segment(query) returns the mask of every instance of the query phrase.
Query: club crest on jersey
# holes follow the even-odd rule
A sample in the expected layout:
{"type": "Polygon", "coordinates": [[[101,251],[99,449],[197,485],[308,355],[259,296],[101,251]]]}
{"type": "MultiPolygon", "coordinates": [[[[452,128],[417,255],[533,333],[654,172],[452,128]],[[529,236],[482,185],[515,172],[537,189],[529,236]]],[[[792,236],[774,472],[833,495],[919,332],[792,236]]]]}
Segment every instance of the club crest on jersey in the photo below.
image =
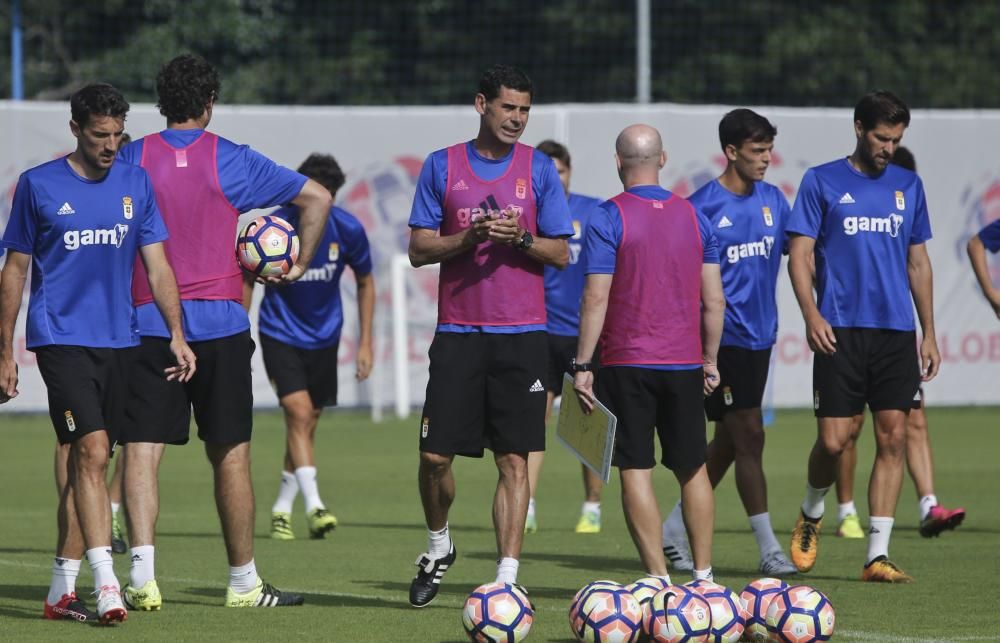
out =
{"type": "Polygon", "coordinates": [[[122,200],[123,208],[123,215],[125,219],[133,219],[133,199],[129,196],[124,196],[122,200]]]}
{"type": "Polygon", "coordinates": [[[762,206],[762,212],[764,221],[767,226],[774,226],[772,214],[770,208],[767,206],[762,206]]]}
{"type": "Polygon", "coordinates": [[[577,239],[581,238],[582,228],[579,220],[574,220],[572,221],[574,232],[572,238],[577,239]]]}
{"type": "Polygon", "coordinates": [[[527,180],[522,178],[517,178],[515,184],[515,194],[516,198],[521,199],[525,199],[527,195],[527,180]]]}
{"type": "Polygon", "coordinates": [[[897,210],[905,210],[904,192],[896,190],[895,193],[895,202],[897,210]]]}
{"type": "Polygon", "coordinates": [[[328,260],[334,262],[338,260],[339,256],[339,243],[333,242],[329,244],[328,253],[328,260]]]}
{"type": "Polygon", "coordinates": [[[76,426],[74,418],[71,411],[67,410],[64,414],[66,424],[67,428],[70,432],[75,432],[76,426]]]}

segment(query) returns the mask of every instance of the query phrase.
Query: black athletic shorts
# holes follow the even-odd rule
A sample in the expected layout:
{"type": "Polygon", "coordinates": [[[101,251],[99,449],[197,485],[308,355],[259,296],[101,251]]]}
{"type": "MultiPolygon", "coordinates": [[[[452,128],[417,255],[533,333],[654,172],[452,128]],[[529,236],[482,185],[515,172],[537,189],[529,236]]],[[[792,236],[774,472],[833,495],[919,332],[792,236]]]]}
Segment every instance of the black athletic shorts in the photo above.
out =
{"type": "Polygon", "coordinates": [[[167,381],[163,370],[176,363],[166,338],[142,337],[140,346],[132,350],[133,359],[130,367],[129,394],[126,406],[126,422],[120,439],[123,443],[140,442],[184,444],[188,441],[192,406],[200,440],[214,444],[232,444],[250,441],[252,429],[252,386],[250,360],[255,346],[248,330],[231,336],[189,343],[197,359],[195,374],[189,382],[167,381]]]}
{"type": "Polygon", "coordinates": [[[318,349],[305,349],[293,346],[261,333],[259,339],[266,373],[279,400],[292,393],[303,391],[308,392],[314,408],[319,409],[337,404],[337,357],[339,345],[318,349]]]}
{"type": "Polygon", "coordinates": [[[853,327],[833,329],[837,341],[835,354],[829,356],[818,353],[814,354],[813,372],[814,408],[816,417],[849,417],[863,413],[866,402],[871,411],[892,410],[909,411],[913,406],[921,383],[915,332],[853,327]]]}
{"type": "Polygon", "coordinates": [[[729,410],[753,409],[761,407],[769,369],[771,349],[752,350],[733,346],[722,346],[718,353],[718,367],[720,375],[720,383],[713,393],[705,399],[704,408],[709,421],[720,421],[729,410]]]}
{"type": "Polygon", "coordinates": [[[34,349],[39,370],[47,389],[50,416],[60,444],[71,443],[83,435],[100,430],[106,430],[112,450],[119,436],[124,418],[125,380],[128,361],[126,356],[133,349],[94,348],[78,346],[50,345],[34,349]]]}
{"type": "Polygon", "coordinates": [[[604,367],[597,382],[597,396],[617,418],[617,424],[613,464],[623,469],[652,469],[655,465],[654,431],[658,434],[661,448],[661,464],[675,472],[691,471],[702,465],[706,459],[706,423],[703,408],[704,373],[702,368],[686,370],[659,370],[637,367],[604,367]]]}
{"type": "Polygon", "coordinates": [[[486,448],[498,453],[524,453],[544,450],[546,393],[543,383],[547,361],[547,339],[544,331],[511,334],[479,333],[436,333],[429,351],[429,378],[420,428],[420,451],[444,455],[458,455],[481,457],[486,448]]]}
{"type": "MultiPolygon", "coordinates": [[[[545,383],[546,390],[554,393],[556,397],[561,396],[563,384],[563,375],[569,372],[570,366],[577,353],[578,337],[548,334],[548,368],[545,383]]],[[[595,375],[599,364],[599,351],[595,350],[592,362],[595,375]]]]}

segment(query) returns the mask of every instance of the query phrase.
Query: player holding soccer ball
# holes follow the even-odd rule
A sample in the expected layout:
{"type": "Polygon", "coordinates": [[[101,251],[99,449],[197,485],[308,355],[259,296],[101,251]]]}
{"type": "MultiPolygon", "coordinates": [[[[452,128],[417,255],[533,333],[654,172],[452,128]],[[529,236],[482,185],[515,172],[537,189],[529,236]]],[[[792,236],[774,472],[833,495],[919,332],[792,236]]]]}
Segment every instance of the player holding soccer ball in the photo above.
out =
{"type": "MultiPolygon", "coordinates": [[[[260,307],[258,323],[260,344],[267,374],[274,387],[284,414],[287,433],[286,449],[279,493],[272,509],[270,534],[273,539],[289,540],[294,538],[290,520],[293,503],[300,490],[304,499],[309,532],[312,538],[322,538],[337,525],[336,517],[327,509],[319,494],[314,454],[315,432],[323,407],[337,404],[337,357],[343,322],[340,281],[346,267],[350,266],[356,277],[359,327],[356,377],[359,382],[368,378],[373,363],[372,330],[375,302],[375,285],[368,239],[360,222],[347,211],[335,206],[330,211],[317,253],[304,276],[293,284],[282,287],[267,287],[260,307]]],[[[298,172],[320,183],[334,196],[344,182],[344,175],[335,159],[330,155],[312,154],[298,167],[298,172]]],[[[298,225],[299,209],[291,205],[270,214],[287,220],[294,226],[298,225]]],[[[253,281],[249,277],[244,303],[249,310],[253,281]]]]}
{"type": "Polygon", "coordinates": [[[122,424],[122,403],[127,379],[126,350],[137,343],[129,284],[138,258],[145,267],[144,280],[166,329],[164,368],[155,374],[164,381],[188,381],[196,372],[196,359],[184,338],[177,284],[162,245],[168,236],[146,171],[114,160],[129,106],[118,90],[107,84],[90,84],[72,95],[70,128],[78,143],[74,153],[25,171],[19,179],[2,245],[9,251],[0,288],[0,402],[17,396],[17,369],[13,353],[13,334],[29,265],[33,264],[27,323],[27,347],[36,354],[39,369],[48,390],[50,414],[59,444],[56,461],[59,537],[44,618],[109,623],[127,619],[111,557],[110,507],[105,479],[109,456],[122,424]],[[85,552],[95,579],[96,615],[77,596],[74,584],[85,552]]]}
{"type": "Polygon", "coordinates": [[[911,578],[888,559],[888,547],[903,472],[906,418],[921,382],[935,377],[941,364],[934,329],[931,265],[925,243],[932,236],[922,182],[916,174],[890,163],[911,117],[907,106],[890,92],[874,92],[863,97],[855,107],[854,122],[857,144],[852,156],[809,169],[802,181],[789,225],[791,282],[805,320],[807,341],[815,354],[813,368],[814,405],[819,434],[809,457],[807,492],[791,540],[792,559],[799,571],[808,572],[815,563],[825,495],[836,479],[839,457],[850,440],[855,416],[862,413],[866,402],[874,416],[876,455],[869,487],[870,520],[868,553],[861,579],[873,582],[911,582],[911,578]],[[919,363],[913,348],[916,342],[912,305],[916,307],[922,330],[919,363]],[[817,299],[813,300],[813,266],[817,299]]]}
{"type": "MultiPolygon", "coordinates": [[[[762,464],[765,435],[761,408],[773,346],[778,335],[776,285],[785,243],[785,227],[790,210],[781,189],[762,180],[769,164],[777,130],[766,118],[746,108],[727,112],[719,124],[719,138],[728,163],[724,173],[695,192],[689,200],[707,217],[720,244],[720,267],[727,306],[719,356],[720,384],[704,403],[708,419],[715,422],[715,435],[708,447],[707,464],[711,484],[716,487],[734,461],[736,484],[759,548],[761,572],[769,576],[793,575],[797,570],[785,556],[773,532],[767,505],[767,487],[762,464]]],[[[663,524],[663,550],[674,568],[688,571],[692,567],[680,501],[663,524]]]]}
{"type": "Polygon", "coordinates": [[[158,107],[167,120],[167,129],[133,142],[121,150],[123,159],[148,170],[171,239],[166,245],[167,256],[176,271],[184,313],[186,335],[199,359],[199,374],[183,386],[166,382],[158,375],[166,358],[163,319],[151,305],[140,266],[132,287],[141,338],[129,383],[125,445],[125,486],[131,561],[130,582],[123,592],[126,601],[137,609],[159,609],[163,601],[154,574],[154,543],[158,504],[157,475],[165,444],[186,444],[192,410],[215,477],[216,499],[231,572],[224,604],[233,607],[298,605],[302,597],[280,592],[258,577],[253,554],[254,497],[250,472],[250,441],[252,426],[252,389],[250,360],[253,349],[248,315],[243,306],[243,282],[233,251],[239,213],[289,202],[302,208],[299,224],[301,250],[298,262],[279,281],[292,282],[303,275],[315,251],[331,205],[330,193],[316,182],[277,164],[247,146],[238,145],[206,130],[221,88],[216,70],[200,57],[182,54],[164,65],[157,77],[158,107]]]}
{"type": "Polygon", "coordinates": [[[421,170],[410,218],[409,258],[414,266],[440,263],[438,325],[429,353],[429,378],[420,428],[419,488],[428,530],[428,551],[417,558],[418,571],[410,586],[409,602],[422,608],[435,598],[443,575],[457,558],[448,527],[448,515],[456,490],[451,464],[456,454],[481,458],[485,448],[492,449],[499,476],[493,510],[498,552],[497,583],[516,583],[528,501],[527,453],[545,450],[546,352],[543,265],[566,267],[569,258],[566,238],[573,234],[566,198],[553,162],[543,153],[517,142],[526,128],[532,97],[532,83],[524,73],[507,65],[495,65],[483,74],[474,102],[481,121],[477,138],[431,153],[421,170]]]}
{"type": "Polygon", "coordinates": [[[659,186],[659,173],[667,160],[659,132],[648,125],[632,125],[621,132],[616,142],[616,163],[625,191],[604,204],[591,220],[585,243],[587,278],[582,302],[579,346],[574,364],[576,396],[586,413],[594,406],[592,358],[600,338],[602,361],[597,396],[618,418],[613,464],[619,468],[622,487],[622,503],[629,530],[646,571],[652,576],[667,576],[661,541],[661,519],[652,482],[655,455],[654,434],[660,438],[663,465],[671,470],[680,485],[684,518],[692,540],[694,578],[712,580],[711,551],[714,522],[714,495],[705,465],[706,443],[703,398],[718,386],[717,356],[723,325],[725,303],[719,267],[718,243],[706,218],[687,202],[659,186]]]}

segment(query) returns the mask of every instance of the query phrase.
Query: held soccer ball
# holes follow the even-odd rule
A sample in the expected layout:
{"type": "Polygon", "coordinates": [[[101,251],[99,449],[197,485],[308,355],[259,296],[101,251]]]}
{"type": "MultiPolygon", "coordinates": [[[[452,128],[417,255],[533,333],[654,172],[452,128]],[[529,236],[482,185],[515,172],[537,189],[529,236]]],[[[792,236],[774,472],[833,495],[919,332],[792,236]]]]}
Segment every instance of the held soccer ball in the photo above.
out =
{"type": "Polygon", "coordinates": [[[788,587],[787,583],[779,579],[773,578],[762,578],[751,582],[741,591],[740,596],[744,602],[747,613],[744,635],[744,640],[761,643],[769,640],[766,622],[766,615],[768,607],[774,597],[788,587]]]}
{"type": "Polygon", "coordinates": [[[639,579],[625,586],[635,597],[643,609],[656,593],[670,585],[668,581],[663,578],[652,576],[648,576],[639,579]]]}
{"type": "Polygon", "coordinates": [[[747,613],[744,602],[732,589],[704,580],[696,580],[685,585],[698,593],[708,602],[711,612],[711,626],[709,640],[714,643],[735,643],[740,640],[744,632],[747,613]]]}
{"type": "Polygon", "coordinates": [[[708,602],[693,590],[683,586],[672,585],[657,593],[645,606],[643,620],[643,632],[654,643],[699,643],[708,641],[711,624],[711,610],[708,602]]]}
{"type": "Polygon", "coordinates": [[[470,639],[478,643],[517,643],[524,640],[527,636],[533,621],[534,612],[525,594],[513,584],[493,582],[477,587],[468,597],[463,608],[462,619],[463,626],[470,639]]]}
{"type": "Polygon", "coordinates": [[[787,588],[773,598],[768,607],[766,615],[766,621],[771,640],[783,643],[810,643],[829,640],[833,634],[835,617],[832,605],[823,593],[804,585],[795,585],[787,588]]]}
{"type": "Polygon", "coordinates": [[[261,216],[249,222],[238,235],[236,246],[236,257],[241,268],[255,275],[263,277],[276,277],[286,274],[298,258],[299,250],[299,239],[293,227],[285,220],[272,216],[261,216]]]}
{"type": "Polygon", "coordinates": [[[575,636],[581,630],[582,624],[582,616],[579,609],[581,602],[591,590],[604,587],[611,588],[621,588],[620,584],[614,581],[608,580],[599,580],[589,583],[576,592],[571,602],[568,614],[569,624],[575,636]]]}
{"type": "Polygon", "coordinates": [[[577,609],[578,617],[573,621],[576,625],[573,632],[577,640],[587,643],[633,643],[639,639],[642,616],[642,609],[632,593],[622,586],[595,586],[579,599],[577,609]]]}

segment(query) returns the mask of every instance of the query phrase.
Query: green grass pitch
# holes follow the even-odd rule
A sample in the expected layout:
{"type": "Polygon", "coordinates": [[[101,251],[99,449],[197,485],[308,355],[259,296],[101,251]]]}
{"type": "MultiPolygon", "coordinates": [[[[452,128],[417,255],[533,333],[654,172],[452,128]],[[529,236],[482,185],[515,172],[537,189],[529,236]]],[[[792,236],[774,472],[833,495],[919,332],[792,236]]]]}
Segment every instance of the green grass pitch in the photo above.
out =
{"type": "MultiPolygon", "coordinates": [[[[54,434],[45,415],[0,415],[0,443],[4,456],[0,476],[0,640],[195,640],[464,641],[459,609],[468,591],[495,576],[495,547],[490,515],[496,472],[491,460],[457,460],[457,497],[450,519],[460,558],[446,577],[437,601],[420,611],[408,606],[406,598],[414,560],[427,544],[416,484],[418,418],[375,424],[358,412],[329,412],[321,419],[317,448],[320,488],[341,526],[325,540],[309,541],[300,498],[293,521],[298,540],[280,543],[267,538],[270,507],[276,493],[283,450],[283,425],[279,413],[258,413],[252,452],[256,499],[256,562],[263,577],[280,588],[304,593],[307,605],[289,609],[228,610],[221,607],[228,570],[213,501],[210,469],[198,442],[168,449],[160,476],[161,504],[156,564],[165,606],[160,613],[131,613],[128,621],[110,630],[41,619],[55,541],[55,495],[51,469],[54,434]]],[[[969,516],[958,530],[929,541],[918,536],[916,499],[911,481],[905,476],[891,548],[892,558],[917,579],[911,586],[873,586],[858,582],[867,543],[834,538],[836,502],[830,497],[817,567],[799,580],[825,591],[836,609],[837,639],[861,641],[1000,640],[996,603],[1000,590],[1000,518],[996,497],[1000,486],[998,408],[928,409],[935,454],[938,496],[944,504],[965,506],[969,516]]],[[[550,448],[538,496],[539,533],[526,536],[520,577],[538,607],[529,641],[570,641],[566,612],[574,591],[592,579],[609,578],[625,583],[643,575],[621,513],[617,479],[605,490],[602,534],[577,536],[573,531],[582,498],[579,466],[555,439],[550,426],[550,448]]],[[[765,456],[772,520],[785,546],[804,489],[806,456],[815,431],[811,413],[779,410],[775,425],[768,429],[765,456]]],[[[757,550],[730,475],[718,491],[714,568],[717,580],[736,589],[757,576],[757,550]]],[[[859,448],[858,508],[867,508],[864,493],[874,445],[869,421],[859,448]]],[[[654,477],[663,511],[677,499],[677,487],[670,473],[660,468],[654,477]]],[[[128,556],[115,556],[118,578],[127,580],[128,556]]],[[[93,586],[86,563],[77,585],[82,594],[93,586]]],[[[687,581],[687,575],[677,572],[674,580],[687,581]]]]}

